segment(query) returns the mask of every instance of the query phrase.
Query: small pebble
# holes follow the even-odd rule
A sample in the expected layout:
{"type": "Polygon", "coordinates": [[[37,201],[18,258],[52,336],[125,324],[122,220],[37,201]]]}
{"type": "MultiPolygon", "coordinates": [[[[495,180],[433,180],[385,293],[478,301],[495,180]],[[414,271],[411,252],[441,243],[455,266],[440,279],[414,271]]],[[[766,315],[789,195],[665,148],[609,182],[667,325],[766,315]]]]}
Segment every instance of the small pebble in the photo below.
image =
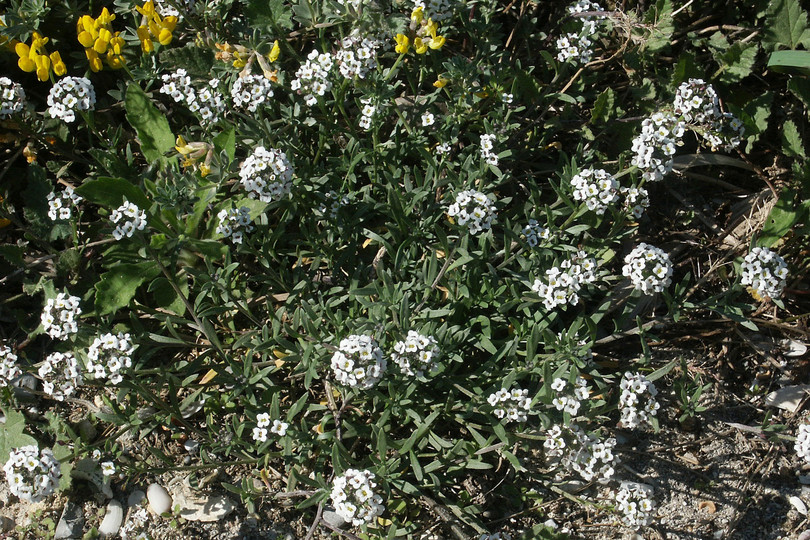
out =
{"type": "Polygon", "coordinates": [[[127,504],[128,507],[133,507],[138,505],[146,498],[146,494],[141,490],[135,490],[128,495],[127,504]]]}
{"type": "Polygon", "coordinates": [[[806,516],[808,512],[807,506],[805,504],[800,498],[795,496],[790,496],[789,501],[791,504],[801,515],[806,516]]]}
{"type": "Polygon", "coordinates": [[[147,497],[150,509],[155,514],[160,515],[170,511],[172,504],[172,499],[164,487],[154,483],[147,488],[147,497]]]}

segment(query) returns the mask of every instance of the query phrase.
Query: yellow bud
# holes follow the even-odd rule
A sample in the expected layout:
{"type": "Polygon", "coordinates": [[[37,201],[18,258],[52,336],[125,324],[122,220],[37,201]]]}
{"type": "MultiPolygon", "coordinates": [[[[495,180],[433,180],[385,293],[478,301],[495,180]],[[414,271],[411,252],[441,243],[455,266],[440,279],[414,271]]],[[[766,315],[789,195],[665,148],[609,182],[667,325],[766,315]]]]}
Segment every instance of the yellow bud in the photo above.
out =
{"type": "Polygon", "coordinates": [[[105,39],[99,38],[95,41],[93,48],[94,51],[98,53],[105,53],[109,44],[105,39]]]}
{"type": "Polygon", "coordinates": [[[94,39],[91,33],[86,31],[82,31],[82,32],[78,34],[78,40],[83,47],[87,48],[92,48],[94,44],[94,39]]]}
{"type": "Polygon", "coordinates": [[[50,57],[55,75],[62,76],[66,74],[66,67],[63,61],[62,61],[60,53],[58,51],[54,51],[50,56],[50,57]]]}
{"type": "Polygon", "coordinates": [[[95,37],[96,31],[95,21],[89,15],[85,15],[79,21],[84,31],[90,34],[95,37]]]}
{"type": "Polygon", "coordinates": [[[440,76],[433,84],[434,87],[439,88],[443,88],[448,84],[449,80],[445,78],[440,76]]]}
{"type": "Polygon", "coordinates": [[[269,54],[268,53],[268,58],[270,62],[275,62],[278,58],[280,54],[280,48],[278,40],[277,39],[274,43],[272,48],[269,54]]]}
{"type": "Polygon", "coordinates": [[[210,167],[204,164],[201,164],[199,168],[200,173],[202,177],[208,176],[207,175],[211,172],[210,167]]]}
{"type": "Polygon", "coordinates": [[[421,7],[417,7],[417,8],[413,10],[411,16],[411,20],[419,24],[422,22],[423,18],[423,8],[421,7]]]}
{"type": "Polygon", "coordinates": [[[165,28],[159,32],[158,40],[163,46],[170,44],[172,40],[172,33],[169,29],[165,28]]]}
{"type": "Polygon", "coordinates": [[[124,61],[122,57],[113,53],[111,49],[107,52],[107,56],[106,60],[108,65],[111,69],[119,69],[124,66],[124,61]]]}
{"type": "Polygon", "coordinates": [[[101,28],[100,30],[99,28],[99,38],[107,42],[108,42],[113,38],[113,34],[112,33],[109,29],[105,28],[101,28]]]}
{"type": "Polygon", "coordinates": [[[438,24],[432,21],[432,19],[429,19],[426,25],[426,28],[428,32],[431,36],[435,38],[438,28],[438,24]]]}
{"type": "Polygon", "coordinates": [[[160,25],[172,32],[175,30],[178,20],[177,16],[167,16],[162,21],[160,25]]]}
{"type": "Polygon", "coordinates": [[[89,49],[85,49],[86,56],[89,62],[90,68],[93,72],[97,72],[102,70],[102,63],[95,49],[87,48],[89,49]]]}

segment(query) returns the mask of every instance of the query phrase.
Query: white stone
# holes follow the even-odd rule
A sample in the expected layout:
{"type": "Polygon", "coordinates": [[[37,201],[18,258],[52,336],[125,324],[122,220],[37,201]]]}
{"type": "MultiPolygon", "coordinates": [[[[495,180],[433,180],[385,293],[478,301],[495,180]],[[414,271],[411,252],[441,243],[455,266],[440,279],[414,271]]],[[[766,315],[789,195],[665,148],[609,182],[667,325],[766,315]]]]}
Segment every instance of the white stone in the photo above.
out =
{"type": "Polygon", "coordinates": [[[788,497],[791,504],[801,515],[806,516],[808,512],[807,506],[805,504],[799,497],[795,496],[788,497]]]}
{"type": "Polygon", "coordinates": [[[98,530],[102,538],[112,538],[117,535],[123,520],[123,505],[118,501],[114,499],[108,503],[106,513],[100,525],[98,530]]]}
{"type": "Polygon", "coordinates": [[[172,499],[167,490],[158,484],[152,483],[147,489],[147,498],[149,503],[149,507],[152,512],[159,515],[170,511],[172,506],[172,499]]]}

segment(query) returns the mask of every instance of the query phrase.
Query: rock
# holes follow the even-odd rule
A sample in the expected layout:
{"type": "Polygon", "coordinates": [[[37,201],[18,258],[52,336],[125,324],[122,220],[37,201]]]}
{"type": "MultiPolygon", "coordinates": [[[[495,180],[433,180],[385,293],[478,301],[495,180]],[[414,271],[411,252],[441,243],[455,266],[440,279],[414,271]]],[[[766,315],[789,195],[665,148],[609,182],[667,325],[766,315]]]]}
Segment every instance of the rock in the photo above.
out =
{"type": "Polygon", "coordinates": [[[64,508],[61,517],[56,527],[54,539],[81,538],[84,524],[84,518],[82,508],[78,505],[70,501],[68,501],[64,508]]]}
{"type": "Polygon", "coordinates": [[[147,487],[146,495],[149,503],[150,510],[155,514],[160,515],[170,511],[172,506],[172,499],[167,490],[158,484],[154,483],[147,487]]]}
{"type": "Polygon", "coordinates": [[[802,356],[806,353],[808,348],[806,344],[794,340],[786,339],[782,339],[779,343],[782,348],[784,352],[784,356],[789,357],[797,357],[802,356]]]}
{"type": "Polygon", "coordinates": [[[12,390],[16,398],[23,401],[30,402],[37,401],[37,396],[31,392],[37,389],[37,379],[32,375],[28,374],[24,374],[12,381],[12,390]]]}
{"type": "Polygon", "coordinates": [[[112,538],[117,535],[123,521],[123,505],[118,501],[114,499],[108,503],[105,516],[102,521],[98,530],[102,538],[112,538]]]}
{"type": "Polygon", "coordinates": [[[146,494],[141,490],[135,490],[128,495],[127,504],[128,507],[132,507],[140,505],[142,501],[146,498],[146,494]]]}
{"type": "Polygon", "coordinates": [[[795,496],[788,497],[791,504],[801,515],[806,516],[808,512],[807,506],[805,504],[799,497],[795,496]]]}
{"type": "Polygon", "coordinates": [[[7,532],[13,530],[16,524],[15,524],[14,520],[6,516],[0,516],[0,531],[7,532]]]}
{"type": "Polygon", "coordinates": [[[806,530],[800,534],[797,540],[810,540],[810,530],[806,530]]]}
{"type": "Polygon", "coordinates": [[[106,498],[112,498],[113,494],[110,485],[110,477],[103,475],[101,471],[97,460],[90,458],[84,458],[77,463],[75,467],[71,470],[71,477],[78,480],[84,480],[90,483],[96,492],[101,494],[106,498]]]}
{"type": "Polygon", "coordinates": [[[185,449],[189,454],[193,454],[197,452],[199,449],[200,444],[196,440],[190,439],[188,439],[183,445],[185,449]]]}
{"type": "Polygon", "coordinates": [[[810,385],[793,385],[782,388],[768,394],[765,399],[766,404],[770,406],[775,406],[793,413],[795,413],[808,392],[810,392],[810,385]]]}
{"type": "Polygon", "coordinates": [[[348,523],[332,509],[325,509],[322,514],[322,519],[327,523],[333,527],[338,528],[342,528],[348,523]]]}
{"type": "Polygon", "coordinates": [[[222,519],[233,511],[235,506],[229,498],[221,495],[214,495],[209,497],[199,498],[184,497],[180,496],[174,501],[180,508],[180,516],[190,521],[211,522],[215,522],[222,519]]]}
{"type": "Polygon", "coordinates": [[[83,419],[78,423],[77,428],[80,436],[84,442],[90,442],[94,440],[97,435],[97,430],[93,424],[87,419],[83,419]]]}

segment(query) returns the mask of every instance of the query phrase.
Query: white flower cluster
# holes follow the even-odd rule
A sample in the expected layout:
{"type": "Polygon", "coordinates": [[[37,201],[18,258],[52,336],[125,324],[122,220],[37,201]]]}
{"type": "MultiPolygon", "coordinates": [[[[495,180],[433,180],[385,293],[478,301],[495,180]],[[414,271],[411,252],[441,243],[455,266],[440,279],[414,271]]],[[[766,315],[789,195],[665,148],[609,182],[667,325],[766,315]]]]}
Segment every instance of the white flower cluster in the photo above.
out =
{"type": "Polygon", "coordinates": [[[333,220],[337,219],[340,209],[348,205],[351,201],[350,196],[345,194],[341,196],[335,190],[331,190],[324,195],[323,195],[326,200],[320,204],[315,213],[324,217],[328,217],[333,220]]]}
{"type": "Polygon", "coordinates": [[[810,424],[802,424],[798,426],[795,444],[795,451],[799,457],[810,464],[810,424]]]}
{"type": "Polygon", "coordinates": [[[78,333],[78,318],[82,311],[79,305],[80,298],[75,296],[71,296],[65,293],[60,293],[53,299],[48,299],[41,315],[41,321],[44,330],[48,335],[54,339],[65,340],[70,334],[78,333]]]}
{"type": "Polygon", "coordinates": [[[542,298],[545,307],[548,311],[560,305],[570,304],[574,305],[578,303],[579,299],[578,293],[583,285],[596,281],[595,271],[597,267],[596,260],[587,256],[584,251],[579,251],[570,259],[562,262],[559,267],[553,267],[546,271],[546,282],[536,279],[531,289],[542,298]]]}
{"type": "Polygon", "coordinates": [[[0,77],[0,118],[5,118],[22,111],[25,105],[26,99],[25,93],[22,86],[6,77],[0,77]]]}
{"type": "Polygon", "coordinates": [[[266,149],[262,146],[258,146],[253,152],[242,164],[240,168],[240,173],[241,182],[251,198],[257,198],[263,202],[270,202],[282,198],[290,192],[294,170],[285,153],[274,148],[266,149]]]}
{"type": "Polygon", "coordinates": [[[361,110],[361,117],[359,122],[359,126],[364,130],[368,130],[371,128],[372,120],[377,111],[377,107],[372,104],[373,99],[369,98],[362,98],[360,102],[364,104],[361,110]]]}
{"type": "Polygon", "coordinates": [[[480,136],[480,145],[481,155],[487,163],[493,166],[497,166],[499,163],[498,155],[494,151],[494,142],[496,139],[495,135],[491,134],[485,134],[480,136]]]}
{"type": "Polygon", "coordinates": [[[641,242],[625,257],[622,272],[623,276],[629,278],[634,288],[645,294],[650,294],[660,292],[671,284],[673,269],[669,256],[661,249],[641,242]]]}
{"type": "Polygon", "coordinates": [[[660,405],[655,398],[658,392],[654,384],[641,374],[626,372],[620,384],[622,392],[619,401],[619,407],[621,414],[620,422],[622,427],[629,429],[650,426],[652,417],[657,415],[660,405]]]}
{"type": "MultiPolygon", "coordinates": [[[[571,32],[557,39],[556,43],[558,51],[557,60],[563,62],[572,59],[576,62],[585,64],[591,60],[593,52],[591,48],[593,43],[590,37],[596,33],[598,25],[597,21],[605,17],[599,16],[578,16],[574,18],[581,26],[578,32],[571,32]]],[[[586,0],[579,0],[567,8],[569,14],[574,15],[587,12],[602,11],[602,7],[597,3],[586,0]]]]}
{"type": "Polygon", "coordinates": [[[332,85],[328,79],[329,73],[334,64],[334,60],[331,54],[327,53],[321,53],[315,48],[307,57],[307,61],[299,67],[295,74],[296,78],[291,83],[291,90],[296,91],[299,95],[303,94],[305,102],[309,107],[317,103],[317,96],[322,96],[331,89],[332,85]]]}
{"type": "Polygon", "coordinates": [[[182,5],[187,10],[192,10],[195,6],[197,0],[182,0],[170,3],[166,0],[155,0],[154,3],[156,10],[161,17],[165,17],[174,16],[179,18],[177,19],[182,19],[182,15],[178,9],[174,5],[175,3],[182,5]]]}
{"type": "Polygon", "coordinates": [[[335,58],[341,75],[346,79],[365,78],[369,71],[377,68],[376,52],[380,45],[379,41],[370,37],[360,37],[356,30],[340,42],[341,47],[336,54],[335,58]]]}
{"type": "Polygon", "coordinates": [[[521,233],[530,247],[536,247],[540,241],[549,241],[551,233],[549,229],[543,227],[534,219],[529,219],[528,224],[523,229],[521,233]]]}
{"type": "Polygon", "coordinates": [[[144,212],[136,205],[124,199],[124,203],[111,213],[110,218],[115,227],[112,234],[115,240],[120,240],[125,237],[131,237],[135,230],[143,230],[147,223],[145,210],[144,212]]]}
{"type": "Polygon", "coordinates": [[[650,204],[649,196],[646,189],[639,187],[623,187],[619,190],[624,198],[624,207],[626,211],[633,215],[636,219],[640,219],[650,204]]]}
{"type": "Polygon", "coordinates": [[[403,341],[398,341],[394,346],[394,351],[391,355],[392,359],[406,375],[422,377],[425,372],[432,372],[437,370],[437,361],[440,351],[436,339],[431,336],[425,336],[415,331],[411,330],[403,341]]]}
{"type": "Polygon", "coordinates": [[[172,73],[162,75],[163,84],[160,89],[161,93],[169,95],[178,103],[185,103],[191,112],[197,113],[204,122],[211,123],[216,122],[225,109],[225,105],[222,95],[217,88],[219,84],[218,79],[212,79],[198,91],[192,86],[190,78],[187,74],[186,70],[181,68],[172,73]]]}
{"type": "Polygon", "coordinates": [[[505,419],[504,423],[513,422],[527,422],[527,414],[531,408],[531,398],[528,397],[528,390],[519,388],[508,390],[502,387],[500,390],[489,395],[487,399],[490,406],[494,407],[493,414],[501,420],[505,419]]]}
{"type": "Polygon", "coordinates": [[[347,386],[368,389],[375,385],[380,379],[387,366],[387,363],[380,348],[375,340],[369,336],[361,335],[350,335],[340,341],[339,350],[335,351],[331,359],[331,367],[338,382],[347,386]]]}
{"type": "Polygon", "coordinates": [[[581,475],[584,480],[589,482],[595,479],[601,482],[607,482],[614,474],[614,468],[618,463],[618,456],[612,454],[617,442],[613,437],[603,440],[595,434],[586,434],[576,423],[570,426],[554,425],[547,431],[547,438],[544,445],[548,457],[558,461],[564,470],[572,469],[581,475]]]}
{"type": "Polygon", "coordinates": [[[0,345],[0,386],[9,386],[13,380],[22,374],[21,370],[17,364],[18,357],[12,351],[8,346],[0,345]]]}
{"type": "Polygon", "coordinates": [[[96,379],[109,378],[113,384],[118,384],[123,380],[122,369],[132,367],[131,355],[135,348],[131,341],[130,334],[120,332],[117,334],[107,333],[95,338],[88,350],[87,355],[88,359],[86,369],[91,376],[96,379]]]}
{"type": "Polygon", "coordinates": [[[435,151],[436,154],[440,156],[449,154],[451,150],[451,146],[449,143],[445,142],[436,146],[435,151]]]}
{"type": "Polygon", "coordinates": [[[673,156],[676,151],[676,147],[682,144],[681,141],[687,125],[681,120],[670,113],[657,112],[643,121],[641,134],[634,138],[632,144],[633,157],[631,163],[641,169],[643,178],[647,181],[659,181],[673,169],[673,156]]]}
{"type": "Polygon", "coordinates": [[[92,111],[96,102],[96,96],[89,78],[66,76],[55,83],[49,93],[47,100],[50,117],[59,118],[69,123],[75,121],[75,111],[92,111]]]}
{"type": "Polygon", "coordinates": [[[595,169],[589,168],[581,171],[571,179],[571,186],[574,188],[573,195],[574,200],[585,202],[587,208],[599,215],[603,215],[609,205],[619,200],[619,183],[612,175],[602,169],[595,169]]]}
{"type": "Polygon", "coordinates": [[[48,214],[49,218],[53,220],[66,220],[71,218],[71,206],[79,203],[82,199],[79,195],[75,194],[72,187],[68,186],[58,196],[55,191],[49,193],[47,197],[49,209],[48,214]]]}
{"type": "Polygon", "coordinates": [[[587,400],[589,396],[586,379],[577,376],[573,385],[563,378],[557,378],[552,382],[551,387],[558,395],[552,400],[552,404],[557,410],[562,411],[574,416],[578,413],[582,401],[587,400]],[[572,386],[573,388],[573,396],[569,393],[572,386]]]}
{"type": "Polygon", "coordinates": [[[337,514],[345,520],[355,526],[360,526],[373,521],[375,517],[381,515],[384,509],[382,505],[383,501],[382,497],[373,491],[376,486],[375,475],[368,470],[346,469],[344,474],[335,478],[333,484],[333,488],[331,492],[331,500],[337,514]]]}
{"type": "Polygon", "coordinates": [[[673,105],[676,114],[681,115],[686,122],[697,126],[696,131],[708,142],[712,149],[721,148],[734,148],[740,144],[744,131],[743,123],[732,114],[722,112],[718,96],[712,85],[706,83],[701,79],[690,79],[680,85],[676,93],[673,105]]]}
{"type": "Polygon", "coordinates": [[[338,3],[345,6],[349,5],[352,6],[355,11],[359,9],[361,5],[363,0],[337,0],[338,3]]]}
{"type": "Polygon", "coordinates": [[[236,107],[244,108],[251,112],[256,112],[260,106],[265,106],[270,103],[270,99],[274,94],[270,80],[263,76],[251,74],[237,79],[232,87],[231,94],[233,100],[236,107]]]}
{"type": "Polygon", "coordinates": [[[61,475],[59,462],[55,458],[51,450],[46,448],[40,452],[36,445],[29,445],[14,449],[10,453],[8,460],[3,467],[11,492],[22,499],[36,503],[41,501],[54,492],[58,485],[61,475]]]}
{"type": "Polygon", "coordinates": [[[221,235],[226,238],[230,237],[232,242],[236,244],[242,244],[244,233],[249,233],[253,231],[254,227],[251,222],[249,207],[243,206],[238,209],[223,209],[218,213],[219,223],[216,229],[216,233],[221,235]]]}
{"type": "Polygon", "coordinates": [[[467,190],[461,192],[457,195],[454,203],[449,206],[448,213],[449,216],[456,219],[456,223],[462,226],[467,225],[471,234],[476,234],[484,230],[489,230],[493,221],[495,220],[495,206],[484,193],[474,190],[467,190]]]}
{"type": "Polygon", "coordinates": [[[440,22],[452,16],[454,9],[460,3],[457,1],[445,0],[414,0],[414,8],[423,8],[424,17],[427,19],[431,19],[435,22],[440,22]]]}
{"type": "Polygon", "coordinates": [[[283,437],[289,427],[288,423],[275,419],[271,424],[270,415],[267,413],[260,413],[257,417],[257,427],[253,427],[253,439],[258,442],[267,442],[268,432],[272,433],[280,437],[283,437]]]}
{"type": "Polygon", "coordinates": [[[556,40],[556,44],[558,51],[557,60],[561,62],[572,60],[577,63],[587,64],[592,58],[593,52],[591,48],[592,44],[588,34],[583,32],[582,34],[572,33],[567,33],[556,40]]]}
{"type": "Polygon", "coordinates": [[[748,286],[757,299],[770,298],[778,298],[784,289],[788,272],[786,261],[780,256],[766,247],[755,247],[745,257],[741,266],[741,283],[748,286]]]}
{"type": "Polygon", "coordinates": [[[653,512],[654,508],[652,488],[650,486],[633,482],[629,482],[623,481],[618,492],[615,495],[616,507],[622,515],[622,520],[626,526],[635,529],[648,525],[652,522],[653,512]]]}
{"type": "Polygon", "coordinates": [[[685,122],[692,124],[704,124],[711,121],[720,114],[719,99],[717,94],[712,85],[706,83],[701,79],[689,79],[688,82],[683,82],[677,89],[673,104],[675,114],[681,116],[685,122]]]}
{"type": "Polygon", "coordinates": [[[64,401],[65,397],[70,396],[75,392],[77,386],[83,384],[83,379],[80,370],[79,364],[73,353],[68,352],[66,353],[54,352],[47,356],[38,370],[38,376],[43,382],[43,391],[54,399],[60,401],[64,401]]]}

